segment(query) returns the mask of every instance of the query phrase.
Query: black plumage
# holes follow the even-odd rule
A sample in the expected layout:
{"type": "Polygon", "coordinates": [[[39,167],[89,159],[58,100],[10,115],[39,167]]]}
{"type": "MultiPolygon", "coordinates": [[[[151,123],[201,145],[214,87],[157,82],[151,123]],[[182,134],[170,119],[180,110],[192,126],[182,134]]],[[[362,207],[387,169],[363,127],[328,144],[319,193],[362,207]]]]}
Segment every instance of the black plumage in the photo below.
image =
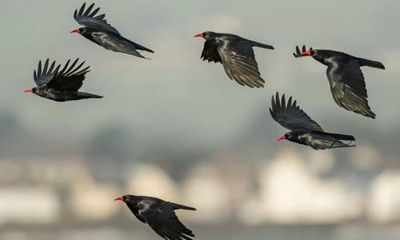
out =
{"type": "Polygon", "coordinates": [[[106,49],[114,51],[128,54],[143,58],[146,58],[137,51],[141,50],[149,52],[154,53],[154,51],[123,37],[119,32],[107,22],[105,18],[105,14],[96,15],[101,8],[94,9],[94,3],[92,4],[86,9],[86,3],[84,3],[79,10],[76,9],[74,13],[74,19],[81,25],[86,26],[76,29],[72,30],[71,33],[78,33],[106,49]]]}
{"type": "Polygon", "coordinates": [[[179,209],[195,211],[195,208],[182,205],[170,202],[157,198],[145,196],[126,195],[119,197],[115,198],[114,201],[121,201],[125,202],[128,207],[131,211],[141,222],[146,223],[159,235],[164,239],[173,240],[191,240],[195,236],[192,231],[183,225],[180,221],[176,215],[174,211],[179,209]]]}
{"type": "Polygon", "coordinates": [[[33,76],[37,86],[33,88],[25,90],[24,92],[31,92],[41,97],[60,102],[84,99],[89,98],[102,98],[102,96],[78,91],[81,87],[85,78],[85,74],[91,70],[89,66],[83,68],[84,62],[79,63],[79,59],[76,59],[71,65],[71,60],[68,61],[60,71],[61,65],[56,66],[56,62],[54,60],[50,65],[49,59],[47,59],[42,67],[42,61],[39,61],[38,68],[34,72],[33,76]]]}
{"type": "Polygon", "coordinates": [[[318,150],[334,148],[351,147],[355,147],[350,143],[356,139],[353,136],[326,132],[297,105],[297,102],[290,97],[287,102],[284,94],[280,100],[279,93],[276,93],[276,97],[272,97],[270,112],[272,118],[282,126],[292,131],[279,137],[278,140],[287,140],[312,147],[313,149],[318,150]],[[347,143],[343,141],[349,141],[347,143]]]}
{"type": "Polygon", "coordinates": [[[296,49],[296,53],[294,53],[294,57],[312,56],[314,59],[327,66],[327,70],[326,72],[329,82],[333,98],[338,105],[350,111],[372,118],[376,117],[375,113],[371,111],[370,107],[367,100],[368,96],[365,82],[361,67],[366,66],[382,69],[385,69],[384,65],[379,62],[366,59],[360,58],[341,52],[330,50],[312,49],[312,47],[308,51],[304,45],[301,52],[298,46],[296,49]]]}
{"type": "Polygon", "coordinates": [[[221,62],[229,78],[236,81],[241,85],[256,88],[264,87],[265,80],[261,77],[255,57],[253,47],[259,47],[269,49],[274,49],[272,46],[246,39],[236,35],[223,33],[217,33],[208,31],[194,35],[197,37],[202,37],[206,40],[204,46],[201,56],[202,59],[211,62],[221,62]]]}

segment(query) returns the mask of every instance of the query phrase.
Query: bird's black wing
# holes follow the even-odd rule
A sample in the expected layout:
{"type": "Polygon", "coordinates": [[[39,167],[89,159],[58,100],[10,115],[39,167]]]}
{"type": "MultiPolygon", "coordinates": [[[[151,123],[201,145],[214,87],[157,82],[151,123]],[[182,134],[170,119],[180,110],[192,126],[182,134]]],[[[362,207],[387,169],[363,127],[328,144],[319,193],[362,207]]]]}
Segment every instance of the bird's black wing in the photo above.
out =
{"type": "Polygon", "coordinates": [[[296,100],[292,100],[291,96],[286,103],[285,96],[283,94],[281,101],[279,97],[279,93],[276,93],[276,97],[272,97],[270,112],[272,118],[284,127],[292,131],[302,131],[307,130],[318,131],[323,132],[323,129],[302,110],[297,104],[296,100]]]}
{"type": "Polygon", "coordinates": [[[89,70],[90,66],[83,68],[82,67],[85,63],[84,61],[79,64],[78,65],[79,59],[78,57],[71,65],[69,59],[63,68],[63,69],[57,72],[54,77],[47,85],[48,87],[63,91],[78,91],[79,89],[82,85],[85,78],[85,74],[91,70],[89,70]]]}
{"type": "Polygon", "coordinates": [[[106,21],[105,16],[105,14],[95,15],[99,12],[100,8],[97,8],[93,10],[94,6],[94,3],[92,4],[85,10],[86,6],[86,3],[84,3],[79,10],[79,12],[77,8],[74,13],[74,19],[81,25],[91,28],[98,29],[103,29],[101,30],[112,32],[118,35],[120,35],[120,33],[106,21]]]}
{"type": "Polygon", "coordinates": [[[244,40],[229,41],[225,41],[222,45],[218,47],[218,51],[221,58],[222,63],[227,74],[229,78],[234,80],[241,85],[245,85],[251,87],[264,87],[265,82],[262,78],[258,69],[258,65],[255,59],[254,52],[251,45],[248,41],[243,39],[244,40]]]}
{"type": "Polygon", "coordinates": [[[368,117],[375,118],[375,114],[371,110],[368,104],[366,86],[363,74],[360,68],[359,62],[355,59],[349,56],[338,56],[330,61],[327,71],[327,76],[329,80],[330,85],[332,94],[335,101],[338,105],[348,110],[368,117]]]}
{"type": "Polygon", "coordinates": [[[49,59],[46,59],[46,60],[43,67],[42,65],[42,61],[39,61],[37,70],[35,70],[33,75],[34,79],[34,80],[39,87],[47,84],[54,79],[54,78],[57,74],[58,71],[60,67],[60,65],[59,64],[56,68],[55,65],[55,61],[52,62],[50,66],[49,65],[49,59]]]}
{"type": "Polygon", "coordinates": [[[208,40],[206,41],[205,41],[203,50],[201,56],[201,57],[203,60],[207,60],[209,62],[213,61],[214,62],[222,62],[221,58],[218,51],[218,45],[215,40],[208,40]]]}
{"type": "Polygon", "coordinates": [[[180,222],[175,213],[172,206],[166,202],[156,203],[153,201],[143,200],[138,202],[139,214],[150,226],[155,232],[165,239],[172,240],[191,240],[194,236],[194,234],[180,222]]]}

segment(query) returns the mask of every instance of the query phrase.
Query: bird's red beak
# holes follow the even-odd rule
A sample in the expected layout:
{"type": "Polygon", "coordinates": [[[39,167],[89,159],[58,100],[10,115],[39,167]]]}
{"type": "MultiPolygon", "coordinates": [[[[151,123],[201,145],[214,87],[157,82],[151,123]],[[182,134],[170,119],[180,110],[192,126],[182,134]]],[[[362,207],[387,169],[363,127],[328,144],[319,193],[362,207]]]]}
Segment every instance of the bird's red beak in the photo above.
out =
{"type": "Polygon", "coordinates": [[[307,50],[305,45],[304,44],[301,50],[300,49],[297,45],[296,47],[296,51],[293,55],[297,58],[297,57],[301,57],[312,56],[312,50],[314,49],[310,48],[308,49],[310,50],[307,50]]]}
{"type": "Polygon", "coordinates": [[[277,141],[287,140],[287,137],[284,135],[282,135],[278,137],[277,141]]]}
{"type": "Polygon", "coordinates": [[[204,34],[202,33],[198,33],[193,36],[195,37],[204,37],[204,34]]]}
{"type": "Polygon", "coordinates": [[[114,197],[113,201],[124,201],[122,196],[120,196],[115,198],[114,197]]]}
{"type": "Polygon", "coordinates": [[[33,90],[31,87],[30,89],[26,89],[22,92],[27,93],[32,93],[33,91],[33,90]]]}
{"type": "Polygon", "coordinates": [[[305,51],[307,52],[303,52],[299,55],[302,56],[300,57],[311,56],[311,51],[305,51]]]}
{"type": "Polygon", "coordinates": [[[80,29],[78,27],[77,29],[71,30],[70,33],[80,33],[80,29]]]}

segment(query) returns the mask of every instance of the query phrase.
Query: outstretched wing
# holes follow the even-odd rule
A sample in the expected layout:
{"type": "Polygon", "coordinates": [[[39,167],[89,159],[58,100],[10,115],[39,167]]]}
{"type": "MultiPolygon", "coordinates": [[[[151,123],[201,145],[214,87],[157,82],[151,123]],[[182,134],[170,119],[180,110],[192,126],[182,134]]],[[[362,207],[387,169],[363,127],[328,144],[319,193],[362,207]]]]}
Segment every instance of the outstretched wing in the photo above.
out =
{"type": "Polygon", "coordinates": [[[114,33],[120,35],[120,33],[106,21],[105,16],[105,14],[95,15],[99,12],[100,8],[97,8],[93,10],[94,6],[94,2],[93,4],[91,4],[85,11],[86,3],[84,3],[79,10],[79,12],[77,8],[74,13],[74,18],[79,24],[90,28],[101,29],[105,31],[113,32],[114,33]]]}
{"type": "Polygon", "coordinates": [[[154,231],[164,239],[173,240],[191,240],[194,236],[194,234],[180,222],[175,213],[172,206],[165,202],[160,203],[156,203],[144,200],[142,200],[137,204],[139,209],[139,214],[150,226],[154,231]]]}
{"type": "Polygon", "coordinates": [[[72,64],[70,64],[71,60],[68,60],[62,70],[56,72],[52,80],[46,84],[47,86],[54,89],[62,91],[78,91],[82,85],[85,78],[85,74],[90,71],[89,66],[82,68],[85,62],[84,61],[79,64],[78,65],[79,59],[78,57],[72,64]]]}
{"type": "Polygon", "coordinates": [[[258,65],[255,59],[254,52],[250,43],[245,40],[237,40],[239,41],[226,42],[221,46],[217,49],[221,58],[222,63],[227,74],[229,78],[234,80],[241,85],[245,85],[251,87],[258,87],[256,88],[264,87],[265,82],[262,78],[258,69],[258,65]]]}
{"type": "Polygon", "coordinates": [[[286,104],[285,95],[283,95],[281,100],[280,100],[278,91],[275,97],[272,97],[270,112],[272,118],[284,127],[292,131],[302,131],[306,130],[319,131],[323,132],[323,129],[313,120],[298,106],[296,100],[292,101],[292,97],[290,97],[286,104]]]}
{"type": "Polygon", "coordinates": [[[348,110],[368,117],[375,118],[376,115],[372,112],[368,104],[367,96],[368,98],[364,77],[360,68],[360,64],[357,60],[350,57],[338,57],[332,60],[328,66],[327,72],[327,76],[330,84],[332,95],[336,103],[340,106],[348,110]]]}
{"type": "Polygon", "coordinates": [[[201,56],[201,57],[203,60],[207,60],[209,62],[213,61],[214,62],[222,62],[221,58],[218,52],[218,45],[215,40],[208,40],[206,41],[205,41],[203,50],[201,56]]]}
{"type": "Polygon", "coordinates": [[[34,80],[39,87],[47,84],[54,78],[57,73],[59,68],[60,68],[60,65],[59,64],[56,68],[55,66],[56,62],[54,60],[51,64],[49,68],[49,59],[46,59],[46,60],[43,67],[42,66],[42,61],[39,61],[38,67],[37,70],[35,70],[33,75],[34,79],[34,80]]]}

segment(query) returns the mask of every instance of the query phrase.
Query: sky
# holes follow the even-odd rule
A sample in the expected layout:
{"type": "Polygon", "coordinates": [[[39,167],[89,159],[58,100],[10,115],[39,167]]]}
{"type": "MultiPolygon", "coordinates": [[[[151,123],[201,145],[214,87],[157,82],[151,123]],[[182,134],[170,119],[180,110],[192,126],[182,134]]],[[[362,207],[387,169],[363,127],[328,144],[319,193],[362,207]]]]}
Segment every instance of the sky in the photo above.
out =
{"type": "Polygon", "coordinates": [[[293,96],[304,110],[327,130],[350,133],[356,135],[364,133],[366,128],[388,131],[393,128],[399,129],[397,104],[400,99],[397,90],[400,86],[398,79],[400,72],[398,13],[399,2],[395,0],[377,1],[292,1],[186,0],[174,1],[152,0],[95,1],[110,23],[126,37],[154,50],[154,54],[144,54],[152,60],[146,60],[105,50],[80,36],[68,32],[79,26],[72,17],[75,9],[80,7],[83,2],[75,0],[61,1],[39,0],[35,1],[5,0],[2,4],[0,19],[2,31],[0,58],[2,69],[2,93],[0,97],[0,111],[14,113],[23,125],[35,132],[50,135],[81,139],[93,134],[103,126],[120,126],[143,140],[145,144],[172,139],[183,146],[205,146],[233,141],[255,122],[265,121],[265,126],[275,135],[264,138],[273,138],[286,131],[271,119],[268,112],[271,96],[277,91],[293,96]],[[304,45],[316,48],[332,49],[383,62],[387,70],[364,68],[370,105],[377,116],[377,120],[371,120],[338,107],[333,101],[325,74],[325,67],[310,58],[295,59],[292,55],[296,45],[304,45]],[[201,61],[200,56],[204,40],[193,38],[195,33],[208,30],[232,33],[274,46],[276,50],[255,49],[260,71],[267,83],[265,89],[252,89],[243,87],[228,79],[221,65],[201,61]],[[68,59],[80,57],[92,67],[81,90],[105,96],[103,99],[60,103],[49,101],[36,96],[22,93],[23,89],[34,86],[32,74],[40,59],[52,58],[63,65],[68,59]]]}

